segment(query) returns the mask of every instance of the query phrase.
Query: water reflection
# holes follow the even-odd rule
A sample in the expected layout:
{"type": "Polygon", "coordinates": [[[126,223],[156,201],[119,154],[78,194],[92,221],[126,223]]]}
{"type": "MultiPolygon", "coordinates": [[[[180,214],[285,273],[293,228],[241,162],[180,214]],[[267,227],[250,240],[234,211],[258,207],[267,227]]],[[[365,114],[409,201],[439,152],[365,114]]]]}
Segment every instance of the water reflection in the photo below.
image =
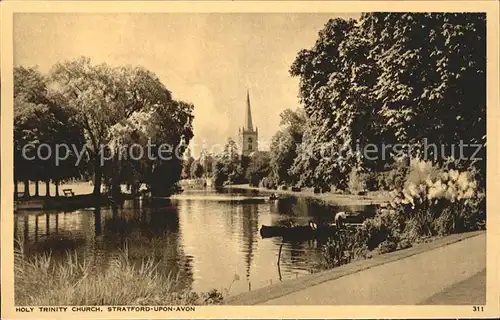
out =
{"type": "MultiPolygon", "coordinates": [[[[237,274],[239,279],[231,287],[231,293],[243,292],[317,271],[322,258],[321,243],[317,241],[285,242],[278,238],[262,239],[259,233],[260,225],[276,225],[289,218],[301,225],[312,219],[319,223],[331,222],[335,213],[346,208],[328,206],[318,201],[290,198],[272,202],[238,203],[229,200],[236,196],[242,196],[240,192],[225,190],[221,193],[202,191],[187,191],[182,197],[150,205],[136,201],[126,201],[122,207],[81,210],[70,212],[47,211],[42,213],[26,212],[16,213],[14,230],[16,238],[23,242],[26,254],[51,251],[55,259],[63,259],[65,250],[74,250],[80,254],[97,259],[104,267],[110,257],[117,255],[126,245],[131,260],[139,264],[144,258],[153,257],[161,264],[159,270],[167,274],[178,275],[180,289],[203,291],[228,288],[237,274]],[[278,266],[278,256],[281,245],[282,251],[278,266]],[[191,200],[189,194],[197,195],[191,200]]],[[[369,211],[374,208],[362,208],[369,211]]]]}

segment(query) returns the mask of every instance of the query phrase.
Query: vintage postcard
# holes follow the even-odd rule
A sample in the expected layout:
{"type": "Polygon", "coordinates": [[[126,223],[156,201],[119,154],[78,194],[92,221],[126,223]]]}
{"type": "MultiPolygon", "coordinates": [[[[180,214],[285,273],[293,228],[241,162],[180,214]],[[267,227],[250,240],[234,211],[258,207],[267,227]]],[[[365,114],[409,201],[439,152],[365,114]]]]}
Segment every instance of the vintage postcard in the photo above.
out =
{"type": "Polygon", "coordinates": [[[307,318],[311,319],[392,318],[491,318],[500,316],[499,273],[499,92],[499,3],[495,1],[304,1],[94,2],[8,1],[1,4],[1,192],[1,311],[4,319],[229,318],[307,318]]]}

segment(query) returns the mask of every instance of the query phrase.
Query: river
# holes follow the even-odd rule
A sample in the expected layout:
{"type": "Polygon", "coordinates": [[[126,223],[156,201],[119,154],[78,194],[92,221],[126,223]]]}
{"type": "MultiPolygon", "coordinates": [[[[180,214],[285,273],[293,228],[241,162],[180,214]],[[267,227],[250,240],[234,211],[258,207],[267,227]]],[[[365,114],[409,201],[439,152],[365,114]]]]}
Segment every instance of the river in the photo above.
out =
{"type": "Polygon", "coordinates": [[[142,259],[153,255],[160,260],[160,271],[177,276],[179,290],[187,289],[202,293],[214,288],[220,291],[230,287],[230,294],[240,293],[319,271],[322,260],[321,244],[316,241],[292,242],[284,243],[279,267],[277,261],[281,238],[262,239],[259,232],[261,225],[276,225],[290,219],[299,224],[307,224],[310,219],[318,223],[331,222],[336,212],[344,210],[374,210],[373,206],[350,208],[328,205],[312,199],[289,197],[275,201],[265,201],[262,192],[234,190],[188,190],[154,208],[143,206],[136,202],[128,201],[114,213],[110,208],[102,208],[97,216],[92,208],[67,212],[46,211],[42,212],[19,212],[15,214],[15,237],[23,242],[26,254],[52,252],[54,259],[63,259],[67,250],[76,250],[81,256],[94,257],[103,263],[127,245],[130,259],[139,263],[142,259]],[[252,203],[238,202],[244,197],[258,199],[252,203]]]}

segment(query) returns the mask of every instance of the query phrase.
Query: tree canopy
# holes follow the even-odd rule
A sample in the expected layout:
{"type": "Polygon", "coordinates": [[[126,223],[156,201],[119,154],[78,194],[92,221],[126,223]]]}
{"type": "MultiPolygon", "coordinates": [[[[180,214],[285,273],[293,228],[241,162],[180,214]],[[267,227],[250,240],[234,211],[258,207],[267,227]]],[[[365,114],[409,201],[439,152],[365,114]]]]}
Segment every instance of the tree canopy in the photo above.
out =
{"type": "MultiPolygon", "coordinates": [[[[193,136],[192,123],[194,105],[185,102],[174,100],[170,91],[165,87],[154,73],[141,67],[122,66],[116,67],[105,64],[92,64],[90,59],[83,57],[75,60],[60,62],[53,66],[48,75],[44,76],[34,69],[16,68],[15,75],[15,114],[16,148],[20,148],[28,142],[64,143],[69,145],[75,142],[80,146],[84,145],[90,161],[86,169],[94,174],[94,193],[100,195],[102,180],[115,187],[123,183],[134,185],[147,182],[154,194],[162,195],[167,194],[180,178],[181,168],[181,156],[193,136]],[[130,158],[131,149],[122,148],[136,144],[142,148],[143,156],[138,159],[130,158]],[[147,145],[150,153],[146,154],[147,145]]],[[[16,165],[20,165],[24,162],[16,156],[16,165]]],[[[20,171],[18,180],[26,179],[20,171]]],[[[64,172],[57,168],[53,174],[64,172]]],[[[42,178],[28,176],[37,180],[42,178]]]]}
{"type": "MultiPolygon", "coordinates": [[[[448,146],[457,145],[461,140],[469,144],[485,144],[486,77],[486,20],[484,14],[436,13],[366,13],[358,20],[330,19],[319,33],[313,48],[300,51],[290,69],[291,75],[300,78],[300,97],[306,116],[306,124],[303,140],[297,148],[297,155],[291,170],[302,184],[312,186],[334,185],[341,188],[346,188],[348,173],[360,167],[379,169],[392,159],[382,161],[365,159],[358,149],[373,143],[380,148],[385,144],[423,145],[424,143],[448,146]]],[[[444,157],[435,157],[434,161],[445,162],[444,157]]],[[[424,150],[420,149],[415,152],[422,154],[424,150]]],[[[426,150],[433,156],[433,149],[426,150]]],[[[469,149],[469,156],[475,151],[469,149]]]]}

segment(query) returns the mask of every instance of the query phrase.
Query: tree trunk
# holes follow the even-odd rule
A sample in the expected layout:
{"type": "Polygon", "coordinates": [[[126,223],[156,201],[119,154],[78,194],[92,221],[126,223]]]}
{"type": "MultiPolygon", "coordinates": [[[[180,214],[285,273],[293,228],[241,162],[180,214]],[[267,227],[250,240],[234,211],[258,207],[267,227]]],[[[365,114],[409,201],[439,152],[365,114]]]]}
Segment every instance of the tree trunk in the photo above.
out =
{"type": "Polygon", "coordinates": [[[18,198],[18,182],[19,181],[15,180],[14,185],[14,199],[17,200],[18,198]]]}
{"type": "Polygon", "coordinates": [[[59,197],[59,181],[57,181],[55,182],[56,190],[55,196],[58,197],[59,197]]]}
{"type": "Polygon", "coordinates": [[[46,197],[51,197],[50,192],[50,180],[46,180],[45,182],[46,186],[46,197]]]}
{"type": "Polygon", "coordinates": [[[115,180],[117,179],[112,179],[111,192],[111,198],[112,196],[113,200],[118,201],[121,195],[121,188],[120,184],[115,180]]]}
{"type": "Polygon", "coordinates": [[[24,183],[24,196],[25,198],[29,198],[30,197],[29,186],[29,180],[25,180],[24,183]]]}
{"type": "Polygon", "coordinates": [[[39,195],[39,182],[37,179],[35,182],[35,196],[38,197],[39,195]]]}
{"type": "Polygon", "coordinates": [[[93,195],[96,197],[100,197],[101,193],[102,175],[102,168],[100,165],[99,159],[97,158],[95,162],[96,163],[94,173],[94,186],[93,195]]]}
{"type": "Polygon", "coordinates": [[[137,197],[138,193],[139,186],[137,182],[135,180],[131,185],[131,193],[134,198],[137,197]]]}

